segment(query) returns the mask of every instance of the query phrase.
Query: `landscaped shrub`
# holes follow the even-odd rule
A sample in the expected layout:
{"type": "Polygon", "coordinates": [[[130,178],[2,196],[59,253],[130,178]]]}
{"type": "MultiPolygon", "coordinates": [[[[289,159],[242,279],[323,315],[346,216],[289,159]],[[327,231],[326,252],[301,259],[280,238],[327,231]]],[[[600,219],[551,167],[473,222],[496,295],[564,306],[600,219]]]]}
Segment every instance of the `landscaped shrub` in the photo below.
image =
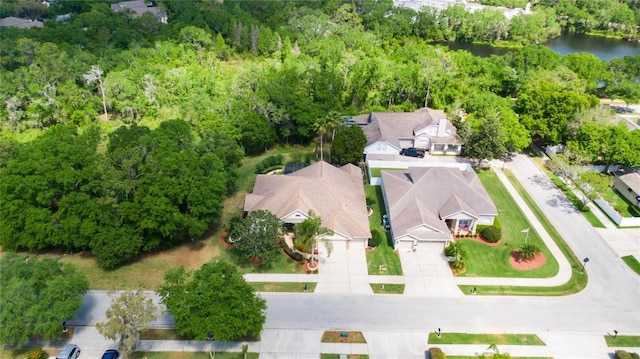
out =
{"type": "Polygon", "coordinates": [[[639,359],[640,357],[637,353],[630,353],[623,350],[616,350],[615,353],[615,359],[639,359]]]}
{"type": "Polygon", "coordinates": [[[444,250],[446,256],[451,258],[450,261],[450,267],[456,270],[464,270],[465,266],[466,252],[462,248],[459,242],[450,242],[448,246],[444,250]]]}
{"type": "Polygon", "coordinates": [[[496,217],[495,219],[494,217],[494,221],[492,225],[497,228],[500,229],[501,229],[501,224],[498,218],[496,217]]]}
{"type": "Polygon", "coordinates": [[[614,205],[614,209],[619,213],[624,213],[627,209],[628,206],[624,203],[617,203],[614,205]]]}
{"type": "Polygon", "coordinates": [[[48,359],[49,355],[48,352],[45,351],[41,348],[35,348],[37,349],[33,349],[28,352],[27,357],[29,359],[48,359]]]}
{"type": "Polygon", "coordinates": [[[382,242],[384,234],[382,234],[379,230],[375,229],[377,230],[372,231],[372,237],[373,238],[369,239],[368,244],[369,247],[375,247],[379,246],[382,242]]]}
{"type": "Polygon", "coordinates": [[[447,357],[445,353],[439,348],[435,347],[431,348],[429,348],[429,355],[430,359],[446,359],[447,357]]]}
{"type": "Polygon", "coordinates": [[[484,229],[488,228],[489,227],[491,226],[489,225],[477,225],[476,228],[476,233],[482,233],[484,229]]]}
{"type": "Polygon", "coordinates": [[[531,244],[525,244],[520,250],[519,254],[519,258],[525,260],[533,259],[540,251],[539,247],[535,245],[531,244]]]}
{"type": "Polygon", "coordinates": [[[256,167],[255,173],[260,174],[264,174],[269,172],[280,167],[284,162],[284,155],[273,155],[266,158],[257,164],[256,167]]]}
{"type": "Polygon", "coordinates": [[[578,209],[582,212],[590,212],[591,210],[591,208],[590,207],[586,205],[583,205],[578,209]]]}
{"type": "Polygon", "coordinates": [[[304,256],[300,253],[293,250],[283,241],[282,240],[281,245],[286,254],[292,259],[298,262],[299,262],[304,260],[304,256]]]}
{"type": "Polygon", "coordinates": [[[490,226],[486,228],[481,232],[482,237],[488,242],[493,243],[494,243],[498,242],[501,238],[501,229],[498,227],[494,226],[490,226]]]}

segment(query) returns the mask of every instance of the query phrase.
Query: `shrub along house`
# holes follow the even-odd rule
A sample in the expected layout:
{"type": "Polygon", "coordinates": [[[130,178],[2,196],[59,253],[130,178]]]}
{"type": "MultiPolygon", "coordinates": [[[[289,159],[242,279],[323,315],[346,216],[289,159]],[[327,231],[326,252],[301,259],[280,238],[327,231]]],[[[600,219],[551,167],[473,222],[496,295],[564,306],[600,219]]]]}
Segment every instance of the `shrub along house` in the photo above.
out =
{"type": "Polygon", "coordinates": [[[457,168],[433,167],[411,167],[407,170],[399,171],[382,170],[381,174],[382,178],[382,188],[394,242],[394,247],[401,250],[405,247],[413,248],[422,243],[445,243],[451,241],[454,234],[475,234],[478,225],[492,225],[498,213],[496,207],[475,173],[471,169],[463,171],[457,168]]]}
{"type": "Polygon", "coordinates": [[[460,155],[462,143],[453,125],[447,118],[443,111],[426,108],[423,108],[411,113],[400,112],[396,113],[374,112],[368,115],[354,116],[353,121],[363,125],[363,130],[367,138],[367,143],[364,151],[365,159],[380,160],[394,160],[399,153],[401,149],[413,147],[434,154],[460,155]]]}
{"type": "Polygon", "coordinates": [[[246,196],[244,207],[245,213],[261,209],[268,210],[283,221],[288,228],[309,218],[309,210],[313,212],[322,219],[322,226],[331,229],[334,233],[325,239],[362,242],[364,247],[371,236],[369,224],[363,182],[363,177],[361,169],[350,164],[337,168],[323,161],[321,161],[307,167],[286,175],[258,175],[254,186],[253,193],[246,196]]]}

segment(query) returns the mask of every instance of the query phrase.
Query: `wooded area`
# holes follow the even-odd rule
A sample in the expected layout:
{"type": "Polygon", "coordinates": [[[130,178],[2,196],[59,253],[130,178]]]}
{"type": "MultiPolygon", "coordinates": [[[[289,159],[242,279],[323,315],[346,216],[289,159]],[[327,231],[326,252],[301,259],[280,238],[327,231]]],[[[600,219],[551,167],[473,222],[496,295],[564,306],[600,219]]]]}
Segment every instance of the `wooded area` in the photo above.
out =
{"type": "MultiPolygon", "coordinates": [[[[615,121],[613,111],[597,106],[599,97],[619,98],[631,103],[640,100],[640,55],[605,62],[589,54],[559,55],[538,44],[564,29],[579,31],[603,30],[615,17],[620,25],[608,30],[629,37],[637,28],[637,2],[609,0],[575,3],[564,0],[538,2],[532,15],[519,16],[506,23],[497,12],[481,11],[469,15],[456,6],[440,12],[394,8],[391,1],[356,0],[346,3],[338,1],[159,1],[155,4],[169,13],[168,25],[159,23],[151,13],[136,18],[129,12],[113,12],[105,1],[58,0],[45,9],[34,0],[3,1],[2,15],[53,19],[56,15],[70,13],[70,21],[45,21],[44,28],[2,28],[0,43],[0,192],[0,242],[4,250],[57,248],[69,252],[91,250],[104,267],[114,267],[141,252],[171,247],[183,241],[198,239],[219,218],[224,198],[232,191],[237,165],[245,154],[256,154],[278,144],[310,142],[318,133],[333,134],[332,118],[376,111],[412,111],[423,106],[446,110],[466,144],[464,154],[476,158],[492,158],[527,147],[533,138],[550,144],[569,143],[578,160],[612,162],[630,166],[640,166],[640,131],[629,132],[615,121]],[[506,42],[525,45],[505,55],[480,58],[463,51],[453,52],[431,43],[443,40],[506,42]]],[[[342,135],[335,138],[341,152],[354,147],[342,135]]],[[[343,164],[359,158],[339,152],[335,159],[343,164]]],[[[362,141],[360,133],[349,137],[362,141]]]]}

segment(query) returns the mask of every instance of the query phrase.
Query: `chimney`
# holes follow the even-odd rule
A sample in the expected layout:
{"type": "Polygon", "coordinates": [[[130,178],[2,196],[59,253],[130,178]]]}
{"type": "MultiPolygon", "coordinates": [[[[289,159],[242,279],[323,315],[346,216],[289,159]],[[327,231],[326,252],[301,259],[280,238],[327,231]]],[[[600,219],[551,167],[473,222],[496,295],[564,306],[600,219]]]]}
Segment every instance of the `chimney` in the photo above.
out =
{"type": "Polygon", "coordinates": [[[446,132],[447,120],[446,118],[441,118],[439,121],[437,133],[437,137],[442,137],[446,136],[446,132]]]}

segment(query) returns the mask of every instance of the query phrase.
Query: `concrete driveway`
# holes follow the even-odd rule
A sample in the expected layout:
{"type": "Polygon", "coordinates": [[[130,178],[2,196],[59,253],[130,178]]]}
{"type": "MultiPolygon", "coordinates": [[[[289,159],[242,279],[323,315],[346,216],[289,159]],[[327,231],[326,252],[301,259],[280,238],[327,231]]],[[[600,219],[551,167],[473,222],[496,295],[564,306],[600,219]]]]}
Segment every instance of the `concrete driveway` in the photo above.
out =
{"type": "Polygon", "coordinates": [[[405,284],[405,288],[404,295],[415,296],[453,296],[462,294],[455,282],[454,278],[444,253],[444,243],[433,242],[435,243],[422,242],[413,247],[413,243],[407,242],[401,242],[398,246],[405,284]]]}
{"type": "Polygon", "coordinates": [[[369,284],[366,254],[363,242],[334,241],[330,257],[324,245],[320,244],[319,257],[318,255],[319,268],[315,293],[344,293],[367,294],[374,294],[369,284]]]}

